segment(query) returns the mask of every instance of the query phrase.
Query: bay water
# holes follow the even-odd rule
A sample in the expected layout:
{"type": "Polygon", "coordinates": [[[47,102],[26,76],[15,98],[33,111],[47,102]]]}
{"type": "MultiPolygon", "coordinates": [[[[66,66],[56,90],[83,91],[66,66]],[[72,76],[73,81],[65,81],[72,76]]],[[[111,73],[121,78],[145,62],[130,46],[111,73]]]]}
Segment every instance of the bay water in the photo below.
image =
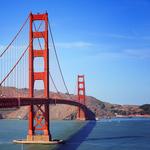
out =
{"type": "Polygon", "coordinates": [[[61,139],[65,140],[65,144],[55,145],[29,144],[14,144],[11,142],[15,139],[24,139],[27,133],[28,121],[26,120],[0,120],[0,150],[57,150],[77,150],[75,149],[82,150],[150,150],[150,119],[146,118],[130,118],[128,119],[105,119],[97,121],[67,121],[69,120],[63,121],[51,121],[50,126],[52,137],[55,139],[61,139]]]}

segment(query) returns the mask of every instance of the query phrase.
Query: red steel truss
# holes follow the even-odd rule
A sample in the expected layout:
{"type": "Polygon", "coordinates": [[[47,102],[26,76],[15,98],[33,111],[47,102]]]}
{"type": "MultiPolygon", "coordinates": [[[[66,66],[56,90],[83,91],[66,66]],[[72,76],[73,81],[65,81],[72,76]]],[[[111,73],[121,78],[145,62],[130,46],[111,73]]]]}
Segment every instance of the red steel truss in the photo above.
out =
{"type": "MultiPolygon", "coordinates": [[[[49,58],[48,39],[48,15],[47,13],[43,14],[34,14],[30,13],[30,22],[29,41],[29,87],[29,97],[32,98],[34,97],[34,84],[36,80],[42,80],[44,84],[44,98],[49,98],[49,58]],[[44,71],[42,72],[35,72],[34,70],[34,66],[37,64],[34,64],[34,58],[37,57],[42,57],[44,60],[44,71]],[[38,20],[40,20],[44,22],[44,31],[33,31],[33,22],[38,20]],[[43,38],[44,42],[44,49],[39,49],[41,50],[34,49],[34,42],[33,42],[35,38],[43,38]]],[[[49,104],[40,104],[38,105],[30,105],[29,112],[29,126],[27,140],[43,140],[47,141],[51,140],[51,136],[49,128],[49,104]],[[39,132],[40,134],[42,136],[39,136],[39,132]]]]}
{"type": "MultiPolygon", "coordinates": [[[[81,104],[85,105],[85,82],[84,75],[78,75],[78,82],[77,80],[78,88],[78,99],[79,103],[83,103],[81,104]]],[[[79,107],[78,109],[78,113],[77,116],[78,114],[77,118],[81,120],[85,120],[85,113],[82,111],[84,110],[79,107]]]]}

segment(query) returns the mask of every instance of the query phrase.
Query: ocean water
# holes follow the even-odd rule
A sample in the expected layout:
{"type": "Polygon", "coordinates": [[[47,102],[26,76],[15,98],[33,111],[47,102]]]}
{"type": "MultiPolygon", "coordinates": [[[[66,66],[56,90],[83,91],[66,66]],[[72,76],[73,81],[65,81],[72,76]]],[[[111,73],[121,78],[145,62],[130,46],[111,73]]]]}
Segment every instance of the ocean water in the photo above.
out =
{"type": "Polygon", "coordinates": [[[90,149],[99,150],[150,150],[150,119],[138,118],[134,118],[136,119],[130,118],[132,119],[111,119],[96,121],[53,121],[50,123],[52,136],[56,139],[61,139],[65,140],[65,144],[57,145],[44,145],[38,144],[34,145],[34,144],[29,145],[23,144],[13,144],[11,140],[18,139],[22,139],[26,137],[27,129],[27,125],[28,125],[26,120],[0,120],[0,150],[52,150],[50,149],[59,150],[92,150],[90,149]]]}

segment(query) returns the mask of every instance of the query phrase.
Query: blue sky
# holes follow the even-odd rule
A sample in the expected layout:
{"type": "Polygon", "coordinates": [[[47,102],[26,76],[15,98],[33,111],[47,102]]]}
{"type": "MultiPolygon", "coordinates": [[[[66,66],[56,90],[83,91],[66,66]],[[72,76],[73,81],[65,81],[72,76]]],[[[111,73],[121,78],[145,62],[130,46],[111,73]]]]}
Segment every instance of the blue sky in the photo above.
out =
{"type": "Polygon", "coordinates": [[[10,41],[10,40],[17,31],[31,10],[34,13],[48,11],[50,20],[58,53],[65,78],[71,93],[75,91],[76,78],[78,74],[85,74],[86,78],[86,91],[87,95],[91,95],[101,100],[113,103],[126,104],[137,104],[150,103],[150,8],[150,0],[65,0],[61,1],[57,0],[22,0],[24,1],[16,0],[2,0],[0,8],[1,19],[0,24],[0,45],[4,45],[10,41]]]}

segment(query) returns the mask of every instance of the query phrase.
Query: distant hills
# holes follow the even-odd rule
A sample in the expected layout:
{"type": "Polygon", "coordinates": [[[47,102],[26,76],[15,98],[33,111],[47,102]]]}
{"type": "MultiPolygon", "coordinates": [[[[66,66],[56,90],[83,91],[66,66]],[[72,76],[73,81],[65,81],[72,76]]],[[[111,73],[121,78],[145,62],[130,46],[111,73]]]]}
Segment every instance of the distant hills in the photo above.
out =
{"type": "MultiPolygon", "coordinates": [[[[146,104],[141,106],[135,105],[124,105],[112,104],[104,102],[95,98],[91,96],[86,96],[86,104],[95,114],[98,120],[99,119],[104,118],[121,117],[125,117],[144,116],[149,117],[150,113],[150,104],[146,104]]],[[[75,119],[77,114],[77,108],[73,106],[65,105],[66,104],[62,105],[58,104],[56,105],[50,105],[50,118],[55,120],[56,119],[60,119],[58,120],[65,119],[75,119]]],[[[26,105],[25,107],[6,109],[0,109],[0,118],[3,119],[27,119],[28,117],[28,107],[26,105]]],[[[28,94],[28,90],[26,89],[18,89],[11,87],[5,87],[7,88],[2,88],[1,92],[1,96],[13,97],[14,95],[27,96],[28,94]]],[[[51,97],[56,98],[71,98],[66,94],[59,93],[61,94],[53,93],[51,91],[50,95],[51,97]]],[[[35,92],[35,96],[38,97],[42,97],[43,93],[43,91],[41,90],[36,90],[35,92]]],[[[71,95],[73,99],[74,98],[78,98],[74,95],[71,95]]]]}

